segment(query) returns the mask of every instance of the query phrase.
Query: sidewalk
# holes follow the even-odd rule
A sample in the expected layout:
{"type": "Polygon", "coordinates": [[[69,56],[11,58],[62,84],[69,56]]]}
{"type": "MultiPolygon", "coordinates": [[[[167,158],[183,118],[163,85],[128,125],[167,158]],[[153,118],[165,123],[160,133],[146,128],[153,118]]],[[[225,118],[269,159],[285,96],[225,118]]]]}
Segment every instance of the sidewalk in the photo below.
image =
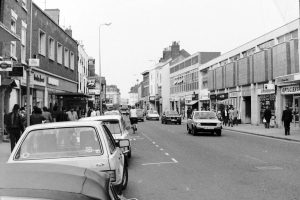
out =
{"type": "Polygon", "coordinates": [[[0,141],[0,166],[5,163],[6,163],[9,157],[11,152],[10,151],[10,143],[8,142],[4,142],[0,141]]]}
{"type": "MultiPolygon", "coordinates": [[[[297,123],[295,128],[295,124],[291,123],[290,128],[290,135],[286,136],[284,134],[284,128],[274,128],[266,129],[261,123],[261,125],[241,124],[238,125],[233,127],[223,126],[223,130],[228,130],[245,133],[248,134],[258,135],[261,136],[274,138],[287,140],[300,142],[300,128],[298,124],[297,123]]],[[[185,119],[184,118],[181,122],[185,124],[188,121],[185,119]]]]}

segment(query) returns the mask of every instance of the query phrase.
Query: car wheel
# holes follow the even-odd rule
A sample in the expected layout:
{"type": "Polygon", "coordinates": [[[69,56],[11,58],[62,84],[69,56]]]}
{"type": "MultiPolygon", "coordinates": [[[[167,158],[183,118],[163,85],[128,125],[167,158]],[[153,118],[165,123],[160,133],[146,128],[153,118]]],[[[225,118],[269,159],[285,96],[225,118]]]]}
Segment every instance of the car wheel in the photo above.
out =
{"type": "Polygon", "coordinates": [[[221,136],[221,130],[217,130],[216,132],[217,136],[221,136]]]}
{"type": "Polygon", "coordinates": [[[125,190],[127,186],[128,180],[128,169],[126,166],[124,169],[122,181],[121,186],[122,190],[125,190]]]}
{"type": "Polygon", "coordinates": [[[192,127],[191,133],[194,137],[196,135],[196,131],[194,127],[192,127]]]}
{"type": "Polygon", "coordinates": [[[181,121],[177,124],[181,125],[181,121]]]}

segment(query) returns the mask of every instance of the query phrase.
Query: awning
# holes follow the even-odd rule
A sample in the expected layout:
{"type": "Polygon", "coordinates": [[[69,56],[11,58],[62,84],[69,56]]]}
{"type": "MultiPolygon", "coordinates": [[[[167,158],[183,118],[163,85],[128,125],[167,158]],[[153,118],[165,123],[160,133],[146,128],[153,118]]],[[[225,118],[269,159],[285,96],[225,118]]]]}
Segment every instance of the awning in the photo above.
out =
{"type": "Polygon", "coordinates": [[[197,100],[193,100],[195,101],[190,101],[190,102],[185,104],[185,105],[190,106],[195,104],[199,101],[197,100]]]}
{"type": "Polygon", "coordinates": [[[10,79],[6,79],[6,78],[2,80],[0,86],[5,86],[16,87],[17,85],[15,81],[16,80],[10,79]]]}
{"type": "Polygon", "coordinates": [[[5,26],[1,21],[0,23],[0,42],[5,42],[16,41],[20,41],[20,37],[12,32],[8,29],[5,26]]]}

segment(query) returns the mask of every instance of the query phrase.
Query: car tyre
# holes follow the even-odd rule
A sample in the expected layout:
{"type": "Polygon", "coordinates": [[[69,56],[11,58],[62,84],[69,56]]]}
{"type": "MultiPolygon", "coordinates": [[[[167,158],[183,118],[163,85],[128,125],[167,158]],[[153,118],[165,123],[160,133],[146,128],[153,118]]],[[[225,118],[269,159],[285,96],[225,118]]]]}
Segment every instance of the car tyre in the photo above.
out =
{"type": "Polygon", "coordinates": [[[216,133],[217,136],[221,136],[221,130],[217,130],[216,133]]]}
{"type": "Polygon", "coordinates": [[[196,135],[196,131],[194,127],[192,127],[191,133],[194,137],[196,135]]]}
{"type": "Polygon", "coordinates": [[[127,186],[128,182],[128,168],[126,167],[125,166],[122,179],[121,188],[123,190],[125,190],[127,186]]]}
{"type": "Polygon", "coordinates": [[[181,121],[177,123],[179,124],[180,125],[181,125],[181,121]]]}

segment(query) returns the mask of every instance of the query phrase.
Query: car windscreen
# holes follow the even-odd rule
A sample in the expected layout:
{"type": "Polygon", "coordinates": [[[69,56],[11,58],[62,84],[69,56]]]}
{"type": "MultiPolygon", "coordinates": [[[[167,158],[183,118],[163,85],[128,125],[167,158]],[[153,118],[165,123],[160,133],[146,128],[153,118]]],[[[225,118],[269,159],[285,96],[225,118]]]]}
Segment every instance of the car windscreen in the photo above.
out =
{"type": "Polygon", "coordinates": [[[34,130],[30,131],[25,138],[18,149],[17,153],[13,159],[18,160],[49,159],[72,157],[80,157],[101,155],[103,153],[103,149],[99,140],[97,136],[96,130],[92,127],[65,127],[61,128],[45,129],[34,130]]]}
{"type": "Polygon", "coordinates": [[[149,114],[158,114],[157,111],[149,111],[149,114]]]}
{"type": "Polygon", "coordinates": [[[194,119],[217,119],[217,117],[215,113],[213,112],[196,112],[194,115],[194,119]]]}
{"type": "Polygon", "coordinates": [[[106,126],[110,131],[112,135],[117,134],[122,134],[122,131],[120,125],[119,120],[101,120],[106,126]]]}
{"type": "Polygon", "coordinates": [[[177,115],[179,114],[175,111],[167,111],[166,114],[169,115],[177,115]]]}

